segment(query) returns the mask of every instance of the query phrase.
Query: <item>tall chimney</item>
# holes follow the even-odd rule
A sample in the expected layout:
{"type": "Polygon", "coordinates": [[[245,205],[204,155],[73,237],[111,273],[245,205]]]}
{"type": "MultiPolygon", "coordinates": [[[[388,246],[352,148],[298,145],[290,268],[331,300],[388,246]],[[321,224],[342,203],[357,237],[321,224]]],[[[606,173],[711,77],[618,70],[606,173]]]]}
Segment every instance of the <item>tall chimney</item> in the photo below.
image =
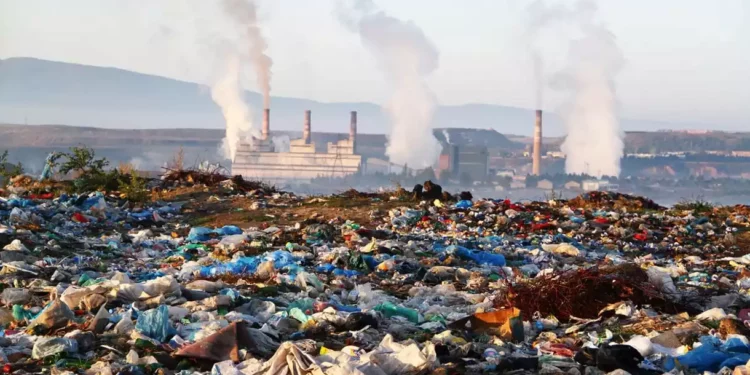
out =
{"type": "Polygon", "coordinates": [[[533,150],[532,171],[533,175],[537,175],[537,176],[541,174],[541,160],[542,138],[542,110],[536,110],[535,122],[533,144],[533,150]]]}
{"type": "Polygon", "coordinates": [[[305,144],[310,144],[311,142],[311,110],[306,110],[305,113],[303,128],[303,139],[305,144]]]}
{"type": "Polygon", "coordinates": [[[262,130],[262,139],[266,141],[269,137],[270,129],[270,110],[269,108],[265,108],[263,113],[262,130]]]}
{"type": "Polygon", "coordinates": [[[351,141],[353,151],[356,155],[356,145],[357,123],[357,112],[355,111],[351,111],[350,121],[349,138],[350,143],[351,141]]]}

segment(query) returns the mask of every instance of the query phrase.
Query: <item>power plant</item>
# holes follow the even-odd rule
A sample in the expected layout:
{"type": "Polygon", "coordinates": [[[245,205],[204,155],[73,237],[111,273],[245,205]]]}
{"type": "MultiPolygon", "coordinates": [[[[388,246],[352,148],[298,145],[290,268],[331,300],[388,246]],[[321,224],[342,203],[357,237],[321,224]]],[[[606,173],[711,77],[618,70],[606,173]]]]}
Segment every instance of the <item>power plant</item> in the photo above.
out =
{"type": "Polygon", "coordinates": [[[270,110],[265,108],[263,118],[262,139],[254,139],[240,142],[236,155],[232,163],[232,175],[241,175],[245,178],[273,182],[302,182],[321,177],[339,178],[357,173],[360,169],[362,162],[362,156],[355,154],[357,125],[357,112],[351,112],[349,138],[335,142],[328,142],[326,152],[317,152],[315,145],[312,141],[312,113],[309,109],[304,112],[302,139],[291,140],[288,151],[277,152],[270,137],[270,110]]]}

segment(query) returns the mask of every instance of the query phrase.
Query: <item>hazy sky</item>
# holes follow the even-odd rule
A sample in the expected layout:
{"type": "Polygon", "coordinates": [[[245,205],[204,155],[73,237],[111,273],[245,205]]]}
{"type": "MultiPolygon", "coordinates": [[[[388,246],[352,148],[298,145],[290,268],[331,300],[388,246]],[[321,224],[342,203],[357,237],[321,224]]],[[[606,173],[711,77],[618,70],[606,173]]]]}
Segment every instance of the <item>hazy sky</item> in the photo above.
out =
{"type": "MultiPolygon", "coordinates": [[[[598,18],[612,29],[627,62],[616,82],[623,117],[698,123],[709,127],[750,130],[750,0],[600,0],[598,18]]],[[[203,83],[210,81],[218,56],[213,47],[219,39],[235,37],[229,22],[215,0],[0,0],[0,58],[21,56],[120,68],[203,83]]],[[[374,0],[385,11],[395,17],[411,20],[434,42],[440,52],[440,66],[428,81],[441,104],[486,103],[528,107],[534,107],[531,61],[525,36],[528,0],[374,0]]],[[[383,103],[388,93],[382,74],[357,37],[341,25],[334,14],[335,0],[260,0],[260,14],[273,63],[272,95],[308,98],[323,101],[368,101],[383,103]]],[[[553,37],[546,40],[545,58],[550,70],[565,57],[567,43],[556,43],[553,37]]],[[[562,98],[548,91],[544,107],[554,110],[562,98]]],[[[247,69],[247,88],[256,90],[251,69],[247,69]]]]}

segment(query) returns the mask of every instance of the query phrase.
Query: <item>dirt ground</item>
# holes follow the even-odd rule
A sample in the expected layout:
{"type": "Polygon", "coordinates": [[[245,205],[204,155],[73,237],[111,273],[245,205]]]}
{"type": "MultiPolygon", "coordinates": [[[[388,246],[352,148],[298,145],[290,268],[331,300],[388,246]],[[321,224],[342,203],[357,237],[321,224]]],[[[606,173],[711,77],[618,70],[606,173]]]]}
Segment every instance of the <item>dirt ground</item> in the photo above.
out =
{"type": "Polygon", "coordinates": [[[368,227],[373,227],[381,223],[383,218],[390,209],[415,204],[411,201],[384,199],[364,196],[360,197],[340,196],[268,199],[265,205],[259,204],[259,200],[255,198],[239,197],[227,197],[217,200],[215,195],[205,192],[194,192],[186,195],[180,195],[171,197],[175,200],[190,200],[183,207],[183,213],[186,217],[186,222],[194,226],[198,225],[212,227],[217,227],[230,224],[244,228],[280,225],[291,225],[309,219],[325,220],[326,221],[338,218],[349,220],[368,227]]]}

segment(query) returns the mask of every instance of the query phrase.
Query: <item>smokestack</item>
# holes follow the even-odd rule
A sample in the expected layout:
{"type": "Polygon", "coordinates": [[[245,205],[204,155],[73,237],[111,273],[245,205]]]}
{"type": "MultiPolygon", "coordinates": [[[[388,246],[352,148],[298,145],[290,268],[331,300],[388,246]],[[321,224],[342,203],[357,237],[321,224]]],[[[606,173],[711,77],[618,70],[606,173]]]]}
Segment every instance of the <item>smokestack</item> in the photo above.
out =
{"type": "Polygon", "coordinates": [[[262,132],[262,139],[266,141],[269,137],[270,131],[270,110],[269,108],[265,108],[263,113],[262,132]]]}
{"type": "Polygon", "coordinates": [[[350,124],[349,136],[349,140],[352,144],[353,152],[356,153],[356,145],[357,123],[357,112],[355,111],[351,111],[350,124]]]}
{"type": "Polygon", "coordinates": [[[535,122],[533,144],[533,152],[532,171],[533,175],[537,175],[537,176],[541,174],[541,159],[542,137],[542,110],[536,110],[535,122]]]}
{"type": "Polygon", "coordinates": [[[303,139],[305,144],[310,144],[311,142],[311,110],[305,110],[305,115],[303,127],[303,139]]]}

